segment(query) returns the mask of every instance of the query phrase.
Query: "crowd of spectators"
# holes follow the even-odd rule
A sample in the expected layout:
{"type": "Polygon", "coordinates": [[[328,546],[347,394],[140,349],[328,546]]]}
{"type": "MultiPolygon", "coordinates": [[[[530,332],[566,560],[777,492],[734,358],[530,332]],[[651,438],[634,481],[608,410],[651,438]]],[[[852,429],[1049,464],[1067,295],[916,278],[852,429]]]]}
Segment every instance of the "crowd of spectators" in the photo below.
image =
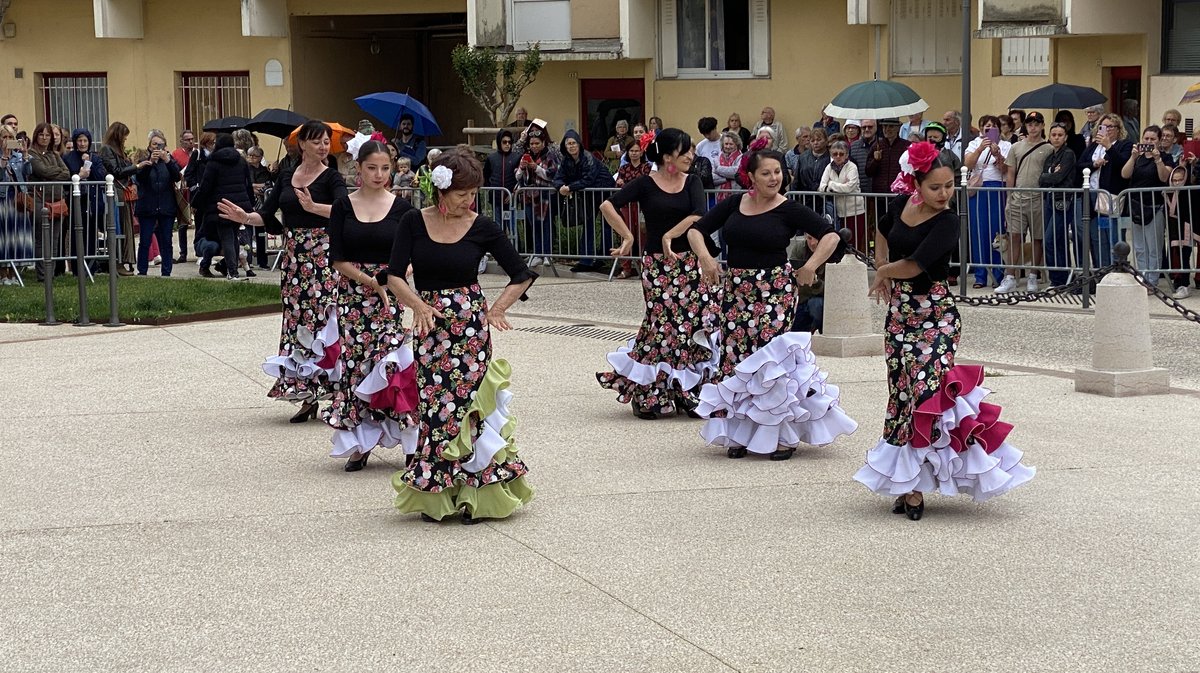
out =
{"type": "MultiPolygon", "coordinates": [[[[1023,269],[1049,266],[1048,281],[1052,286],[1067,283],[1069,269],[1088,250],[1095,266],[1108,265],[1120,223],[1128,223],[1138,268],[1195,268],[1193,253],[1200,237],[1191,227],[1192,190],[1176,193],[1165,188],[1200,184],[1196,156],[1200,149],[1200,134],[1191,142],[1180,128],[1182,117],[1176,109],[1165,112],[1162,125],[1138,129],[1136,102],[1125,100],[1121,116],[1098,107],[1086,109],[1086,123],[1077,128],[1074,113],[1061,109],[1049,125],[1041,113],[1018,110],[980,117],[978,127],[965,124],[960,112],[951,109],[932,121],[919,112],[906,118],[836,119],[822,112],[812,124],[795,128],[790,142],[773,106],[763,107],[755,124],[747,128],[737,112],[729,115],[723,128],[715,117],[699,118],[692,170],[713,193],[710,204],[725,197],[723,191],[749,188],[742,166],[751,151],[765,146],[785,153],[788,187],[806,204],[852,232],[854,244],[867,253],[881,204],[900,172],[900,160],[912,142],[929,141],[940,149],[942,161],[957,173],[965,165],[971,189],[966,192],[974,287],[1014,292],[1023,269]],[[1090,231],[1083,231],[1080,198],[1043,191],[1082,188],[1084,168],[1089,169],[1093,198],[1090,231]],[[1158,192],[1123,200],[1114,198],[1127,188],[1157,188],[1158,192]]],[[[517,123],[497,135],[497,149],[488,159],[487,186],[515,190],[518,204],[525,211],[522,247],[540,264],[553,253],[552,237],[561,237],[561,228],[595,220],[581,215],[579,201],[569,204],[556,197],[585,189],[620,185],[655,168],[642,157],[638,141],[663,123],[655,116],[643,123],[618,118],[595,162],[607,168],[582,175],[574,168],[578,160],[564,161],[566,142],[556,147],[546,122],[531,120],[522,108],[517,123]]],[[[584,230],[577,254],[592,255],[602,231],[584,230]]],[[[1190,281],[1184,273],[1171,273],[1177,298],[1190,295],[1190,281]]],[[[1025,271],[1025,290],[1036,291],[1042,280],[1038,271],[1025,271]]],[[[636,212],[622,213],[635,233],[636,212]]],[[[584,259],[575,270],[592,270],[592,263],[584,259]]],[[[630,264],[620,266],[620,276],[632,275],[630,264]]],[[[587,205],[593,213],[599,201],[587,205]]]]}

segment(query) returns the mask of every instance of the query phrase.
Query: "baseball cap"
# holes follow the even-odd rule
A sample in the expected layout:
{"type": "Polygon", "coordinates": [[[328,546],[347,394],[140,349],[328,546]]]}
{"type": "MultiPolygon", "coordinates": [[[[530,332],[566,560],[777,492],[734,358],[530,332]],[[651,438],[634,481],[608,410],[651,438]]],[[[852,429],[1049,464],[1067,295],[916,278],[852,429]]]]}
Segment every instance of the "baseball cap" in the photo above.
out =
{"type": "Polygon", "coordinates": [[[1035,111],[1030,113],[1026,115],[1025,122],[1037,122],[1045,125],[1045,120],[1044,116],[1040,113],[1035,111]]]}
{"type": "Polygon", "coordinates": [[[844,127],[853,126],[861,128],[861,123],[856,119],[847,119],[843,125],[844,127]]]}

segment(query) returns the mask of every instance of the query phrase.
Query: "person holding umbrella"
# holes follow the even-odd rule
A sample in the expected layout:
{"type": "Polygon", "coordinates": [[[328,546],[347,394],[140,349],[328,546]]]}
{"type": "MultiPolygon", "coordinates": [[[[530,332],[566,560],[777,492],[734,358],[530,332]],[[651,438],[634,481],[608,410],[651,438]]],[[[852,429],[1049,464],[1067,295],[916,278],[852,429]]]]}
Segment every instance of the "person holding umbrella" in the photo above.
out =
{"type": "Polygon", "coordinates": [[[331,268],[327,255],[329,240],[326,229],[333,202],[348,195],[345,183],[337,170],[326,165],[330,150],[333,131],[325,122],[312,119],[294,132],[302,160],[294,169],[281,172],[264,204],[254,213],[224,198],[217,206],[221,217],[248,226],[264,226],[284,232],[285,257],[282,265],[281,286],[283,313],[279,355],[268,359],[263,369],[277,376],[277,380],[267,397],[300,403],[301,408],[290,420],[295,424],[317,417],[318,400],[329,398],[339,372],[330,369],[336,358],[337,343],[336,324],[338,274],[331,268]],[[283,211],[283,222],[276,219],[276,211],[283,211]],[[334,357],[325,357],[326,345],[334,357]]]}

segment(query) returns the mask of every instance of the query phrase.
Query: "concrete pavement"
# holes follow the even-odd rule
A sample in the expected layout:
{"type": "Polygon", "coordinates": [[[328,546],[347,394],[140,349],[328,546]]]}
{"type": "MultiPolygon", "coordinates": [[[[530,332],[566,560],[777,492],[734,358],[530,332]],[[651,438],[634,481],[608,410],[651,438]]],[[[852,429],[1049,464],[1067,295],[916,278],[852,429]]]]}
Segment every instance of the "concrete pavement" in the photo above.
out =
{"type": "MultiPolygon", "coordinates": [[[[153,328],[0,326],[0,484],[0,670],[27,671],[647,671],[1200,671],[1200,512],[1191,421],[1200,415],[1200,395],[1192,393],[1122,400],[1076,395],[1064,373],[1086,359],[1088,316],[1012,309],[966,309],[962,358],[988,362],[989,384],[1037,476],[1032,483],[988,504],[930,496],[924,520],[914,523],[888,513],[888,504],[850,479],[880,431],[886,392],[881,358],[821,359],[861,430],[829,447],[801,449],[792,461],[728,460],[719,449],[704,448],[693,420],[638,421],[593,379],[618,341],[528,332],[529,328],[587,323],[626,333],[637,326],[641,293],[636,284],[543,278],[512,315],[518,330],[497,335],[497,354],[513,362],[519,440],[539,497],[509,520],[472,527],[426,524],[392,510],[389,476],[402,460],[398,450],[384,451],[358,474],[327,458],[329,430],[318,423],[288,425],[291,407],[268,400],[260,362],[277,344],[277,316],[153,328]]],[[[1200,325],[1155,319],[1156,360],[1171,368],[1173,386],[1200,391],[1200,370],[1192,361],[1200,325]]]]}

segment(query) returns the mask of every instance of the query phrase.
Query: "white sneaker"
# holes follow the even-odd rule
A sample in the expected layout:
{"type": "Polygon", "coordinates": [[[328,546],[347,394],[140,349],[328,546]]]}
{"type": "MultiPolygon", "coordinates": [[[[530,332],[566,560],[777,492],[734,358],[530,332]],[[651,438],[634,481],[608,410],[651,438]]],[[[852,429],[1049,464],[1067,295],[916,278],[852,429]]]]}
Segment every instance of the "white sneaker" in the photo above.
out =
{"type": "Polygon", "coordinates": [[[151,266],[158,266],[161,264],[162,260],[161,255],[157,256],[155,256],[151,262],[151,266]]]}
{"type": "Polygon", "coordinates": [[[1017,284],[1016,278],[1011,275],[1006,275],[1001,283],[994,291],[998,294],[1010,293],[1016,290],[1017,284]]]}
{"type": "Polygon", "coordinates": [[[480,274],[486,273],[488,265],[488,260],[486,256],[485,256],[480,260],[477,271],[480,274]]]}
{"type": "Polygon", "coordinates": [[[1032,275],[1027,276],[1027,292],[1032,293],[1037,292],[1039,284],[1037,275],[1032,275]]]}
{"type": "Polygon", "coordinates": [[[1176,289],[1172,296],[1175,299],[1184,299],[1190,297],[1191,291],[1190,287],[1184,286],[1176,289]]]}
{"type": "Polygon", "coordinates": [[[528,265],[530,267],[539,267],[544,265],[545,261],[542,257],[532,257],[528,265]]]}

